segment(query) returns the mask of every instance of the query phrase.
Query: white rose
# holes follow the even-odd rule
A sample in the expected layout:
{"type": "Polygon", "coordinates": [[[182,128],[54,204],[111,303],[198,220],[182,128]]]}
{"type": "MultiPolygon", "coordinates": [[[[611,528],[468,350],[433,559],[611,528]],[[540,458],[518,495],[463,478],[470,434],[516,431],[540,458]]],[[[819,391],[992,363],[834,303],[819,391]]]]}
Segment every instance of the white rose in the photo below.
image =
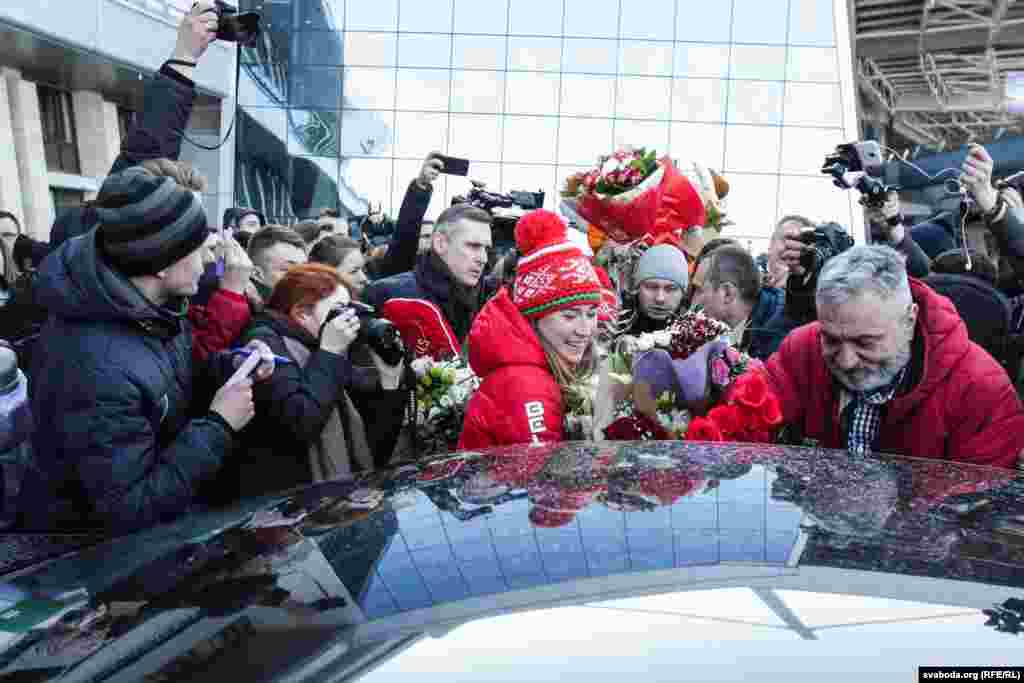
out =
{"type": "Polygon", "coordinates": [[[667,348],[671,345],[672,337],[671,333],[664,331],[660,331],[652,334],[653,342],[654,346],[658,347],[667,348]]]}
{"type": "Polygon", "coordinates": [[[622,166],[622,162],[615,158],[611,156],[604,164],[601,171],[603,175],[606,175],[617,170],[621,170],[622,166]]]}
{"type": "Polygon", "coordinates": [[[652,335],[648,334],[645,334],[638,337],[635,344],[637,352],[644,352],[652,350],[654,347],[654,339],[652,335]]]}
{"type": "Polygon", "coordinates": [[[420,378],[430,371],[431,364],[431,360],[425,357],[421,357],[414,360],[411,365],[414,372],[418,378],[420,378]]]}

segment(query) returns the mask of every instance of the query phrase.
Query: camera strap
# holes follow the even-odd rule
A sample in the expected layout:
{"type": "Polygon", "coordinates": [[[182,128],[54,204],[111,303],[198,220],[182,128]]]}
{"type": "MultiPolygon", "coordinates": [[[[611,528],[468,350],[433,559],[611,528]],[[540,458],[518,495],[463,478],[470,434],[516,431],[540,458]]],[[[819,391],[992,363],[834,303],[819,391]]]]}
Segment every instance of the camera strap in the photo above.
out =
{"type": "MultiPolygon", "coordinates": [[[[239,105],[240,79],[242,52],[242,45],[236,42],[235,89],[233,101],[234,110],[231,122],[224,137],[218,144],[211,146],[203,144],[189,138],[184,129],[173,132],[194,146],[207,151],[217,151],[231,138],[237,118],[239,105]]],[[[168,60],[167,63],[195,67],[196,63],[190,63],[178,60],[168,60]]]]}

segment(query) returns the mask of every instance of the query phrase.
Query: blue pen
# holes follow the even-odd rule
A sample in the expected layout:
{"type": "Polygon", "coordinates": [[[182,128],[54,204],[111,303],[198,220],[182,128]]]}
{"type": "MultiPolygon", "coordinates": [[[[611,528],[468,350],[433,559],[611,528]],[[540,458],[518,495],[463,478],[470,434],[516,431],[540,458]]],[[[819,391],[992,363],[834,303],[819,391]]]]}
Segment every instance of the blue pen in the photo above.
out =
{"type": "MultiPolygon", "coordinates": [[[[273,357],[275,364],[285,365],[290,364],[294,364],[295,361],[289,358],[275,355],[273,357]]],[[[239,348],[231,350],[231,355],[242,355],[247,356],[254,351],[253,349],[245,348],[239,348]]]]}

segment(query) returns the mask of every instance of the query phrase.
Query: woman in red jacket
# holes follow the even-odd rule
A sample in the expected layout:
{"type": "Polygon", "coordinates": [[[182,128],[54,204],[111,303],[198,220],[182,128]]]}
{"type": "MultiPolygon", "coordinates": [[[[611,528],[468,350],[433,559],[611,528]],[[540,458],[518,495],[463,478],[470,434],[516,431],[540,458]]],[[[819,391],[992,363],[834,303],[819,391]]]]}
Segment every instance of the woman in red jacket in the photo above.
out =
{"type": "Polygon", "coordinates": [[[524,216],[516,226],[516,243],[521,254],[513,286],[501,290],[479,313],[468,338],[470,365],[483,382],[468,404],[459,449],[474,449],[522,443],[549,443],[563,440],[564,392],[594,371],[597,356],[594,348],[602,286],[591,264],[578,247],[568,242],[565,226],[557,215],[540,209],[524,216]]]}

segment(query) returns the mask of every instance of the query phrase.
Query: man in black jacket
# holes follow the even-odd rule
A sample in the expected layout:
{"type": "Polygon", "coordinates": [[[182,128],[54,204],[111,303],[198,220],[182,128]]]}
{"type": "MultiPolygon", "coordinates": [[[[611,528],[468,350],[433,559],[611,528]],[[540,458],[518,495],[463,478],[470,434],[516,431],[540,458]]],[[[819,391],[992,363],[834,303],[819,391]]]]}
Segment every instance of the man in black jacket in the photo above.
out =
{"type": "MultiPolygon", "coordinates": [[[[198,198],[168,177],[157,177],[138,167],[107,178],[96,202],[110,211],[103,223],[80,238],[68,241],[43,261],[35,292],[50,314],[34,364],[32,405],[36,422],[33,459],[25,475],[18,506],[22,528],[58,530],[95,526],[111,534],[126,533],[174,519],[191,508],[200,484],[214,476],[232,447],[236,434],[254,415],[251,379],[218,389],[211,403],[206,403],[193,376],[192,337],[186,313],[188,296],[195,294],[205,263],[212,259],[205,213],[198,198]]],[[[258,342],[253,345],[268,361],[260,371],[265,378],[274,368],[269,348],[258,342]]],[[[207,395],[227,375],[227,366],[211,380],[207,395]]]]}
{"type": "MultiPolygon", "coordinates": [[[[186,66],[180,62],[197,63],[215,38],[218,20],[212,0],[200,0],[185,17],[179,26],[175,48],[170,59],[164,63],[145,89],[142,112],[122,143],[121,150],[110,171],[110,176],[149,159],[165,158],[176,161],[180,155],[182,136],[190,117],[196,93],[193,77],[195,67],[186,66]]],[[[85,206],[65,211],[52,227],[50,245],[54,250],[67,240],[86,233],[106,216],[105,210],[91,202],[85,206]]]]}

